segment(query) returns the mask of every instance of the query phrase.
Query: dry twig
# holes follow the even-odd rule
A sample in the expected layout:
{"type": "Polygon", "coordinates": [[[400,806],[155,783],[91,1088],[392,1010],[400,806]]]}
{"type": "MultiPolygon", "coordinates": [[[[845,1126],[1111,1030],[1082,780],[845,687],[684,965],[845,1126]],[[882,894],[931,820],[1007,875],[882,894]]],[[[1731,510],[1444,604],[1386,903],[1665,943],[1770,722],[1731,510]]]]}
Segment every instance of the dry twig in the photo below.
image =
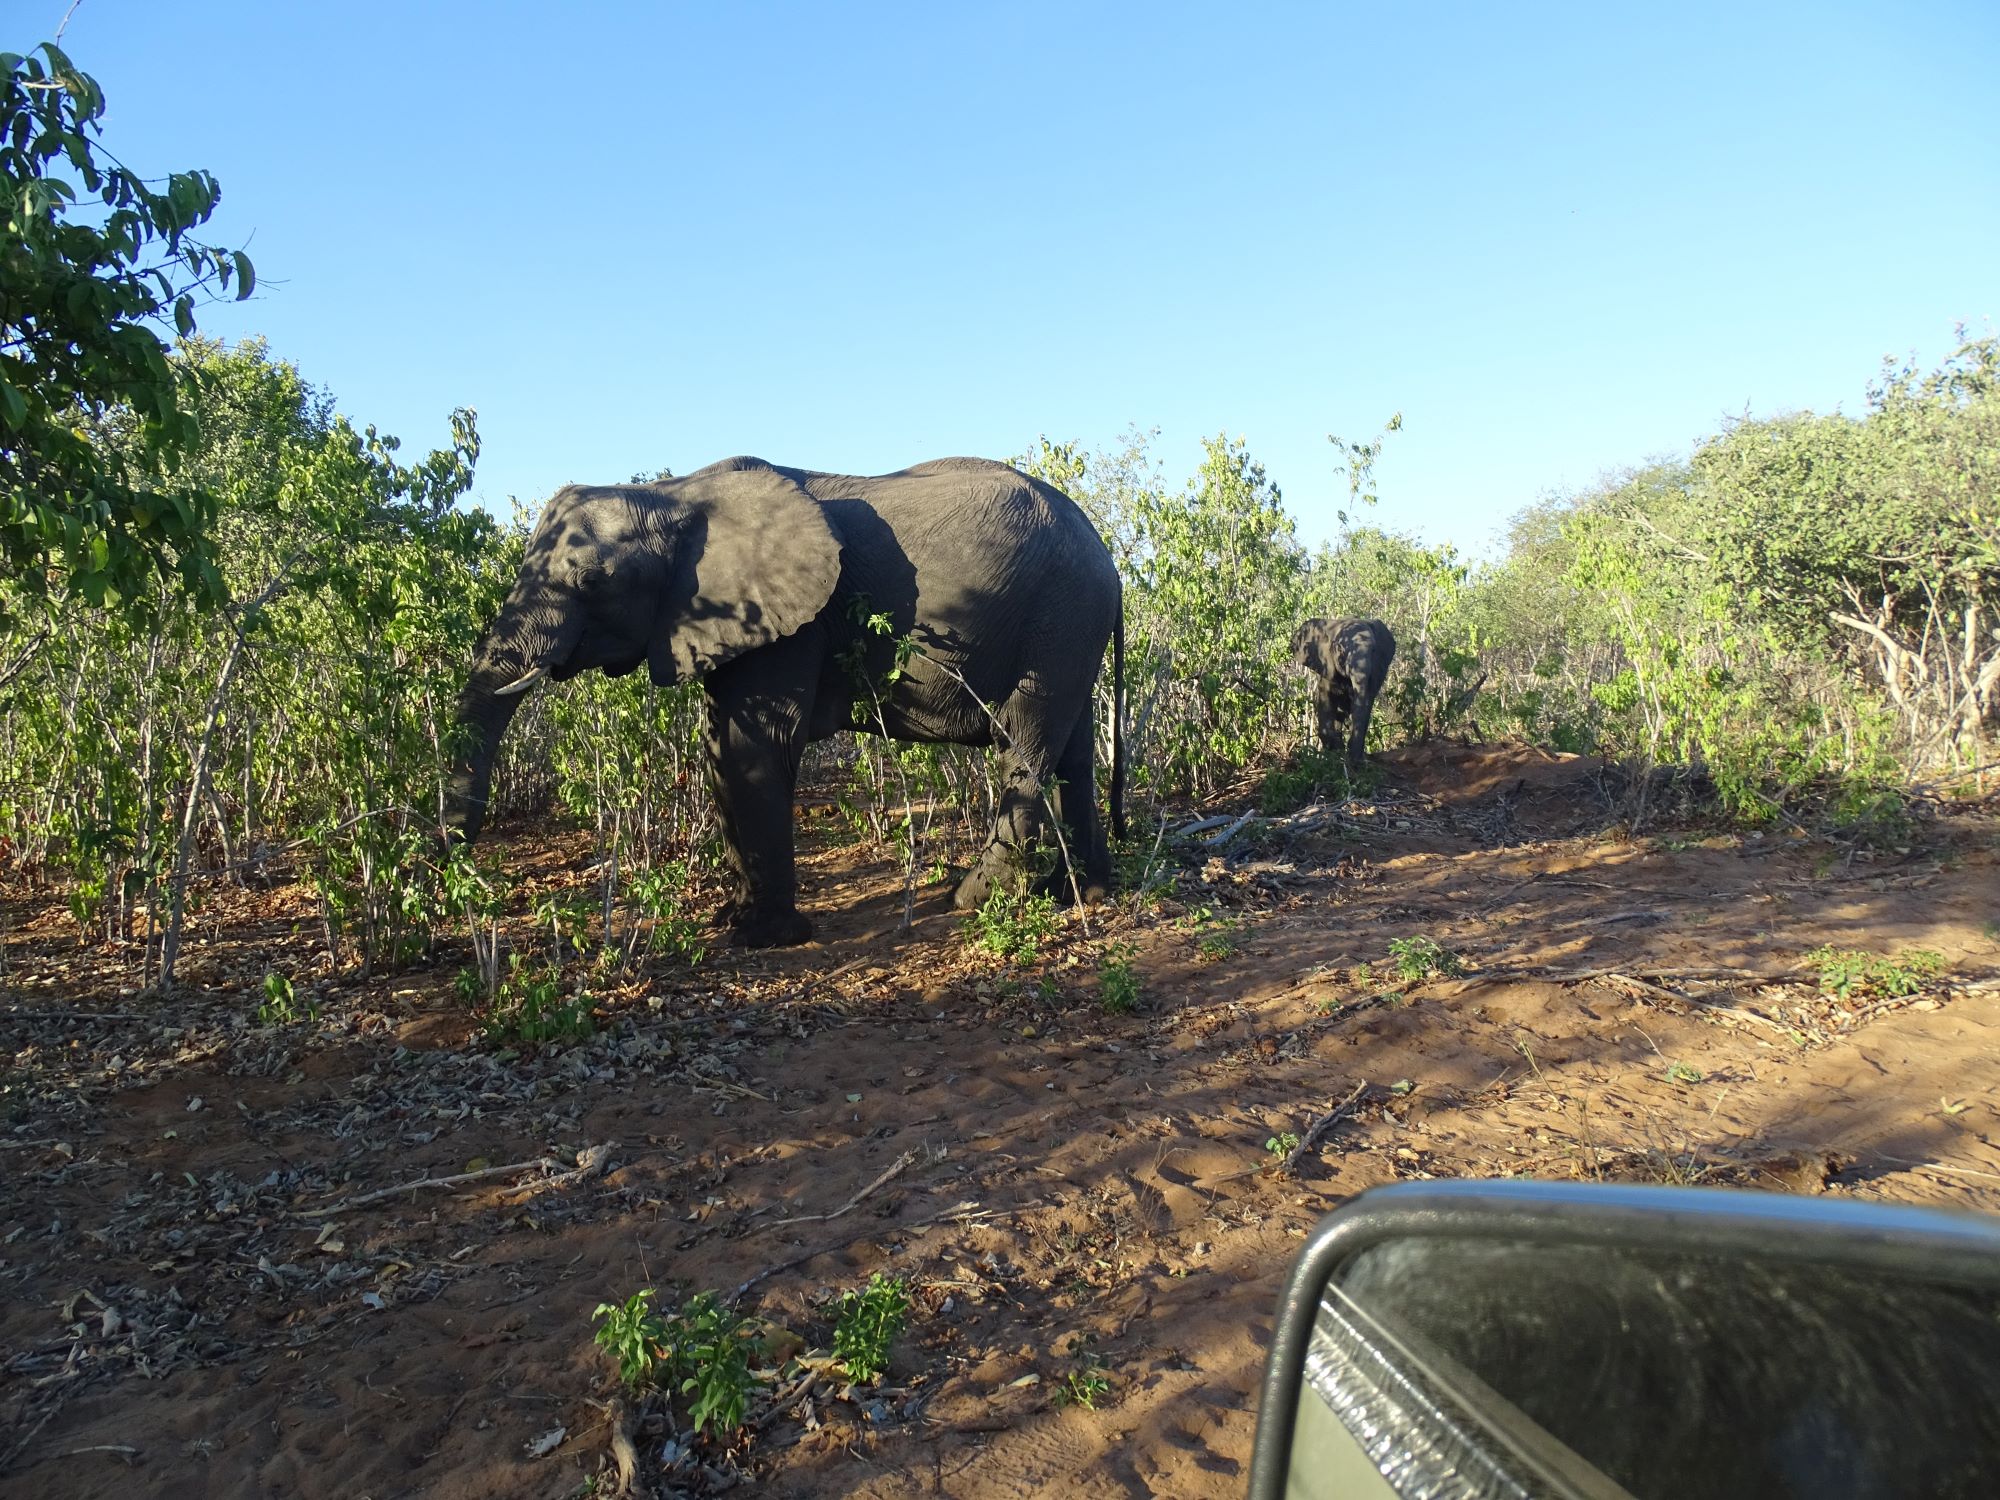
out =
{"type": "Polygon", "coordinates": [[[2000,1182],[2000,1174],[1930,1162],[1909,1159],[1878,1153],[1882,1160],[1928,1172],[2000,1182]]]}
{"type": "Polygon", "coordinates": [[[1280,1167],[1280,1172],[1292,1173],[1320,1138],[1351,1111],[1369,1087],[1367,1080],[1358,1083],[1346,1099],[1322,1116],[1284,1159],[1280,1167]]]}
{"type": "MultiPolygon", "coordinates": [[[[895,1233],[904,1234],[948,1220],[974,1221],[983,1224],[1029,1212],[1042,1206],[1041,1202],[1032,1202],[1005,1210],[984,1210],[976,1200],[962,1200],[948,1207],[921,1218],[894,1225],[895,1233]]],[[[860,1236],[852,1236],[847,1239],[807,1250],[758,1272],[739,1286],[728,1300],[733,1303],[762,1281],[843,1248],[860,1236]]]]}
{"type": "Polygon", "coordinates": [[[548,1186],[555,1186],[598,1174],[605,1168],[613,1142],[602,1146],[586,1148],[579,1153],[576,1166],[568,1171],[554,1158],[545,1156],[526,1161],[440,1177],[429,1177],[352,1197],[322,1208],[301,1211],[299,1216],[305,1218],[325,1217],[422,1189],[454,1187],[538,1169],[552,1173],[548,1186]]]}
{"type": "Polygon", "coordinates": [[[611,1494],[621,1497],[631,1494],[638,1477],[638,1455],[631,1433],[631,1420],[622,1401],[613,1400],[608,1414],[610,1426],[610,1445],[613,1459],[617,1469],[616,1487],[611,1494]]]}
{"type": "Polygon", "coordinates": [[[828,1221],[840,1217],[850,1211],[871,1194],[908,1168],[921,1155],[920,1151],[913,1149],[905,1153],[840,1207],[828,1213],[799,1216],[773,1221],[769,1228],[795,1223],[828,1221]]]}

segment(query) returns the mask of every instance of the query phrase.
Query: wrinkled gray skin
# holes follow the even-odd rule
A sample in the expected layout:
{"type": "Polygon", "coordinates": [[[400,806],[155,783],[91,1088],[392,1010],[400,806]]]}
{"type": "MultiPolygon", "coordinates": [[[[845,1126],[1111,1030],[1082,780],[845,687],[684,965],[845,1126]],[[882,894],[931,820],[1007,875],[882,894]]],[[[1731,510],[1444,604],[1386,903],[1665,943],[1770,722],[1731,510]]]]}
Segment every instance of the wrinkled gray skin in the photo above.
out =
{"type": "MultiPolygon", "coordinates": [[[[615,677],[645,666],[661,686],[699,677],[707,693],[709,770],[737,888],[721,914],[747,947],[806,942],[812,927],[797,909],[793,819],[794,785],[805,744],[853,728],[908,741],[984,745],[1001,736],[1007,771],[991,843],[955,892],[959,907],[979,905],[996,886],[1023,887],[1024,854],[1044,831],[1047,784],[1086,900],[1109,893],[1111,862],[1095,805],[1093,691],[1107,640],[1122,642],[1121,579],[1094,527],[1068,496],[1001,463],[954,457],[879,477],[828,476],[735,457],[682,478],[641,485],[566,487],[549,502],[529,542],[517,581],[480,644],[457,712],[472,748],[448,789],[449,832],[476,839],[485,812],[495,749],[527,687],[597,668],[615,677]],[[908,634],[919,648],[892,685],[895,640],[908,634]],[[889,616],[888,635],[860,624],[870,613],[889,616]]],[[[1122,835],[1122,743],[1115,721],[1111,821],[1122,835]]]]}
{"type": "Polygon", "coordinates": [[[1292,643],[1292,662],[1314,676],[1314,697],[1322,749],[1329,753],[1342,746],[1343,728],[1347,730],[1343,753],[1347,765],[1358,765],[1364,756],[1372,710],[1388,674],[1395,652],[1395,641],[1387,624],[1375,619],[1314,619],[1307,620],[1295,632],[1292,643]]]}

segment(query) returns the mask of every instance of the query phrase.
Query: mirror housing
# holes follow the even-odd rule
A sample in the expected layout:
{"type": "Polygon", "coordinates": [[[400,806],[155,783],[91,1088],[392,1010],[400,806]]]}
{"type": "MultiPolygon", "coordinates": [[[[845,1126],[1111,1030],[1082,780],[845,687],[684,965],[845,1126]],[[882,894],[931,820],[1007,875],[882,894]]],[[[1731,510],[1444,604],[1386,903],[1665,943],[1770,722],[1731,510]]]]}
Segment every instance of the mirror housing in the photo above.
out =
{"type": "Polygon", "coordinates": [[[2000,1484],[2000,1222],[1978,1215],[1720,1189],[1465,1181],[1398,1184],[1365,1192],[1321,1221],[1298,1256],[1281,1300],[1261,1396],[1249,1500],[1333,1500],[1337,1497],[1576,1497],[1591,1500],[1662,1496],[1992,1495],[2000,1484]]]}

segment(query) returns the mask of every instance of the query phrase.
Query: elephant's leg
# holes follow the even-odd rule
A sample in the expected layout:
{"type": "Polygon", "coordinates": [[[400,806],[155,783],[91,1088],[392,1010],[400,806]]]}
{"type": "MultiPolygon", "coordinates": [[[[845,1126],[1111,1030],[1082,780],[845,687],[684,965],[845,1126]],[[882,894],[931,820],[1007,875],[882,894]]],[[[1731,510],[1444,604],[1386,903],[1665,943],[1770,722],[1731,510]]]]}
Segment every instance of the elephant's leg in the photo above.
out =
{"type": "Polygon", "coordinates": [[[1331,754],[1341,742],[1341,716],[1333,689],[1322,683],[1315,692],[1314,699],[1319,729],[1321,752],[1331,754]]]}
{"type": "MultiPolygon", "coordinates": [[[[1086,904],[1108,899],[1112,888],[1111,860],[1097,808],[1094,774],[1095,724],[1090,714],[1084,713],[1073,729],[1057,763],[1057,782],[1053,799],[1070,859],[1074,862],[1077,885],[1086,904]]],[[[1062,896],[1070,895],[1070,873],[1058,868],[1049,881],[1062,896]]]]}
{"type": "Polygon", "coordinates": [[[1017,749],[1010,749],[1003,754],[1004,778],[998,797],[995,824],[987,846],[970,871],[961,880],[954,893],[954,906],[962,911],[981,907],[995,889],[1021,895],[1028,886],[1028,856],[1044,820],[1042,779],[1017,749]]]}
{"type": "Polygon", "coordinates": [[[816,664],[808,653],[783,642],[729,664],[711,675],[708,684],[709,731],[706,751],[728,859],[736,878],[736,893],[722,914],[742,944],[749,947],[783,946],[806,942],[813,927],[797,909],[794,852],[793,801],[797,773],[806,740],[816,664]]]}
{"type": "Polygon", "coordinates": [[[1367,741],[1375,695],[1365,690],[1356,696],[1352,720],[1352,726],[1346,751],[1346,758],[1349,766],[1358,766],[1365,757],[1367,741]]]}

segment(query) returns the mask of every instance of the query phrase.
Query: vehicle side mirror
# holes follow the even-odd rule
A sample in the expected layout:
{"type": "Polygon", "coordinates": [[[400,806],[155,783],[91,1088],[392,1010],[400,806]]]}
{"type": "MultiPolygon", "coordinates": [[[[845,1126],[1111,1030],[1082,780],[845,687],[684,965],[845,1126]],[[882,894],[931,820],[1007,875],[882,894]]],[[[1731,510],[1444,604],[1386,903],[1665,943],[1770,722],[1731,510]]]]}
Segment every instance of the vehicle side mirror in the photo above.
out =
{"type": "Polygon", "coordinates": [[[1987,1497],[2000,1493],[2000,1222],[1983,1216],[1737,1191],[1515,1182],[1408,1183],[1368,1191],[1321,1221],[1297,1259],[1280,1305],[1260,1405],[1249,1500],[1345,1500],[1349,1497],[1563,1497],[1567,1500],[1690,1500],[1694,1497],[1987,1497]]]}

